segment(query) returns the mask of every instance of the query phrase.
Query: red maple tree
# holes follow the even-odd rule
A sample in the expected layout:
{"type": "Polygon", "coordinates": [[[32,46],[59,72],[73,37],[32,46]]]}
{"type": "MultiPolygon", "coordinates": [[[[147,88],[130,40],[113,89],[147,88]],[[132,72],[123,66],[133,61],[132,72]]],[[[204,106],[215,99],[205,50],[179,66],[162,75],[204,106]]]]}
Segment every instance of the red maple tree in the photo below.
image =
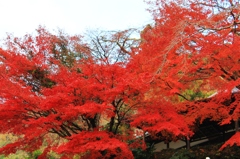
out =
{"type": "MultiPolygon", "coordinates": [[[[133,158],[131,148],[146,146],[144,142],[137,139],[135,131],[137,127],[145,131],[149,131],[152,135],[166,131],[173,134],[173,136],[184,136],[189,131],[186,124],[182,121],[173,128],[170,129],[169,125],[174,125],[177,120],[178,115],[171,103],[166,102],[166,105],[161,105],[163,99],[159,99],[151,95],[154,85],[152,85],[153,79],[155,78],[150,70],[139,70],[140,65],[134,62],[123,63],[123,61],[113,63],[107,62],[108,58],[102,59],[92,57],[90,53],[91,47],[81,42],[81,37],[64,35],[61,31],[58,35],[51,34],[44,28],[40,27],[37,31],[37,36],[27,35],[22,38],[16,38],[9,36],[6,42],[7,46],[7,50],[1,50],[1,98],[2,102],[1,113],[1,133],[12,133],[19,137],[17,141],[11,144],[4,146],[0,150],[4,154],[13,153],[20,149],[29,152],[31,152],[45,145],[45,149],[41,157],[45,157],[49,151],[53,151],[63,154],[62,157],[71,158],[74,154],[79,154],[83,157],[124,158],[133,158]],[[162,126],[154,125],[147,115],[152,111],[154,120],[162,126]],[[161,111],[165,111],[165,119],[161,115],[161,111]],[[150,108],[151,111],[145,111],[150,108]],[[170,119],[172,115],[174,118],[170,119]]],[[[130,61],[137,56],[135,52],[130,53],[131,49],[124,48],[118,39],[119,51],[127,53],[130,61]]],[[[119,38],[127,32],[121,32],[114,35],[119,38]]]]}
{"type": "MultiPolygon", "coordinates": [[[[220,125],[227,124],[234,120],[238,125],[239,115],[239,92],[235,92],[239,86],[240,65],[239,60],[239,31],[240,19],[239,1],[226,0],[220,1],[169,1],[165,2],[160,0],[148,2],[153,6],[151,10],[155,18],[155,26],[148,28],[143,36],[148,42],[143,46],[148,54],[155,58],[150,59],[152,63],[156,62],[153,67],[161,80],[158,84],[163,83],[159,86],[168,90],[182,98],[186,102],[181,102],[176,106],[180,114],[184,114],[186,120],[190,127],[198,121],[202,122],[206,119],[210,119],[219,122],[220,125]],[[187,90],[192,90],[196,93],[201,92],[214,92],[214,94],[207,99],[193,101],[183,94],[187,90]],[[199,88],[195,88],[197,84],[199,88]]],[[[229,140],[231,146],[233,143],[234,137],[229,140]]],[[[171,98],[177,102],[176,98],[171,98]]],[[[238,132],[238,126],[235,128],[238,132]]],[[[234,143],[239,144],[237,140],[234,143]]]]}
{"type": "Polygon", "coordinates": [[[138,85],[132,84],[137,80],[135,77],[124,79],[127,75],[121,65],[111,65],[97,64],[89,54],[89,47],[82,43],[78,37],[71,37],[60,35],[56,36],[48,32],[43,28],[39,27],[37,37],[27,35],[22,39],[8,37],[7,43],[8,49],[5,51],[1,49],[1,81],[1,96],[2,102],[1,113],[2,133],[12,133],[21,137],[14,143],[1,148],[1,152],[5,154],[13,153],[19,149],[31,152],[41,147],[44,141],[48,143],[42,156],[43,157],[51,150],[67,155],[82,154],[85,156],[91,155],[91,157],[100,156],[107,158],[114,156],[118,158],[127,158],[133,155],[122,138],[117,136],[119,127],[127,123],[128,114],[137,102],[133,102],[131,106],[127,107],[125,103],[131,103],[129,100],[139,94],[138,89],[138,85]],[[47,134],[55,134],[70,141],[66,143],[62,143],[63,146],[57,147],[55,140],[47,134]],[[105,125],[101,124],[104,122],[108,123],[105,125]],[[82,143],[77,141],[82,140],[82,143]]]}
{"type": "Polygon", "coordinates": [[[12,133],[19,137],[17,141],[11,144],[6,145],[0,149],[1,153],[6,154],[13,153],[20,149],[29,152],[39,149],[42,145],[47,145],[41,157],[45,157],[49,151],[54,151],[64,155],[62,157],[71,158],[74,154],[79,154],[83,157],[122,158],[133,158],[131,150],[127,143],[131,140],[135,138],[133,129],[129,127],[132,116],[141,103],[145,93],[148,89],[148,82],[149,75],[143,72],[139,73],[128,67],[121,62],[111,64],[104,59],[96,60],[90,55],[91,48],[81,42],[81,38],[76,36],[58,35],[50,34],[45,28],[39,27],[37,36],[26,35],[23,39],[19,38],[8,37],[7,42],[7,50],[1,50],[1,93],[1,133],[12,133]]]}

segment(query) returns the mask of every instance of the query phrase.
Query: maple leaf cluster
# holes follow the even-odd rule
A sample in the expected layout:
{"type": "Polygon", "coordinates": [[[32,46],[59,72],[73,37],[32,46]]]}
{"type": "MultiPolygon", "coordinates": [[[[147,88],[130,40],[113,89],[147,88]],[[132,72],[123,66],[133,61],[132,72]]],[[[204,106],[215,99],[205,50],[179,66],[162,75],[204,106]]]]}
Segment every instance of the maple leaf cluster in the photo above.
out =
{"type": "MultiPolygon", "coordinates": [[[[40,157],[45,158],[49,152],[53,151],[61,154],[63,158],[71,158],[77,154],[84,158],[133,158],[132,149],[141,147],[145,149],[145,131],[152,137],[168,140],[190,139],[194,133],[194,125],[201,123],[207,119],[214,120],[221,125],[228,124],[233,121],[238,123],[240,112],[240,98],[238,90],[233,93],[232,89],[239,90],[240,84],[240,63],[239,54],[240,38],[239,34],[240,18],[239,1],[225,0],[223,4],[217,1],[169,1],[157,0],[148,2],[151,6],[149,10],[153,15],[155,24],[146,26],[140,33],[141,39],[129,38],[136,30],[132,29],[123,31],[107,33],[91,34],[91,42],[85,42],[83,36],[70,36],[60,31],[56,34],[52,34],[43,27],[39,27],[35,35],[28,34],[21,38],[14,37],[10,34],[5,41],[5,49],[0,49],[0,133],[12,133],[18,137],[16,141],[0,148],[0,152],[5,155],[21,150],[29,152],[44,147],[44,152],[40,157]]],[[[228,145],[239,144],[238,137],[240,133],[236,133],[221,149],[228,145]]]]}

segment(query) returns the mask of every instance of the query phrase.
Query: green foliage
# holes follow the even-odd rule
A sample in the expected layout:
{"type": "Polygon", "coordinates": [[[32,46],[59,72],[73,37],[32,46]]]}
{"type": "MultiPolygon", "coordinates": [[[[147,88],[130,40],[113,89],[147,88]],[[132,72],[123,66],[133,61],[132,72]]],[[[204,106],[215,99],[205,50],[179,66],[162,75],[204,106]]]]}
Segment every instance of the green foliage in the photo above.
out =
{"type": "Polygon", "coordinates": [[[39,155],[40,156],[42,153],[42,151],[41,150],[36,150],[32,152],[27,159],[37,159],[39,155]]]}
{"type": "MultiPolygon", "coordinates": [[[[187,98],[187,99],[191,101],[198,100],[202,99],[207,98],[215,92],[213,91],[202,91],[198,88],[202,87],[198,84],[196,84],[192,89],[188,89],[183,92],[182,95],[187,98]]],[[[181,101],[185,100],[184,98],[180,97],[179,96],[180,100],[181,101]]]]}
{"type": "Polygon", "coordinates": [[[153,158],[154,150],[154,144],[151,144],[147,143],[147,148],[144,150],[140,148],[139,148],[132,150],[132,152],[134,156],[135,159],[149,159],[153,158]]]}
{"type": "Polygon", "coordinates": [[[47,88],[52,88],[56,83],[57,82],[50,80],[52,79],[47,78],[47,76],[48,72],[44,70],[41,70],[41,68],[36,68],[38,69],[30,70],[27,72],[32,76],[26,77],[25,77],[28,82],[29,83],[27,84],[32,86],[34,91],[39,91],[41,86],[47,88]]]}
{"type": "Polygon", "coordinates": [[[193,90],[186,90],[184,94],[187,98],[191,101],[198,99],[206,98],[207,97],[206,93],[204,93],[200,91],[193,92],[195,91],[193,90]]]}
{"type": "MultiPolygon", "coordinates": [[[[18,150],[16,153],[5,156],[3,156],[3,158],[6,159],[28,159],[28,157],[29,157],[28,153],[24,152],[26,151],[18,150]]],[[[0,159],[3,159],[1,158],[2,156],[1,156],[0,159]]],[[[31,158],[29,158],[29,159],[33,159],[31,158]]]]}
{"type": "MultiPolygon", "coordinates": [[[[205,91],[202,85],[202,83],[204,82],[200,81],[195,82],[197,81],[193,82],[190,89],[186,89],[186,90],[182,92],[182,95],[186,98],[191,101],[203,99],[208,97],[215,92],[212,90],[211,90],[206,89],[205,91]]],[[[183,99],[185,98],[179,97],[181,102],[182,101],[186,99],[183,99]]],[[[205,87],[207,87],[206,85],[205,87]]]]}
{"type": "Polygon", "coordinates": [[[195,159],[196,157],[194,152],[190,150],[184,149],[182,149],[178,151],[169,159],[195,159]]]}

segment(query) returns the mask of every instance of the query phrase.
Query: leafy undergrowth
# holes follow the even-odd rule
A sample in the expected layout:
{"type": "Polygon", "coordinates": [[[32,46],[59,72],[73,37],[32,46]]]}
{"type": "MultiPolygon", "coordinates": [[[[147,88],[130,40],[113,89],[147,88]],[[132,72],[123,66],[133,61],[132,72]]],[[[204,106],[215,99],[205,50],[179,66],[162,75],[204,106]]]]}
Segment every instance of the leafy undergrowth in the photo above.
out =
{"type": "Polygon", "coordinates": [[[219,150],[223,143],[210,143],[212,144],[202,145],[201,145],[193,147],[189,150],[188,150],[184,148],[178,150],[170,149],[162,150],[161,152],[155,153],[155,159],[205,159],[206,157],[210,157],[210,159],[239,159],[240,157],[240,147],[236,146],[228,147],[227,146],[224,150],[220,151],[219,150]]]}

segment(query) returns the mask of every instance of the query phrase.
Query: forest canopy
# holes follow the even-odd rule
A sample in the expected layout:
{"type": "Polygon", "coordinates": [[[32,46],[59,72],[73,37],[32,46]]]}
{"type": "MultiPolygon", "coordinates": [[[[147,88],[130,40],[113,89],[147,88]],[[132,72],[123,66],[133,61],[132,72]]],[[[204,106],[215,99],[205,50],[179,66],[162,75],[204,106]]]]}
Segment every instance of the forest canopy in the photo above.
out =
{"type": "Polygon", "coordinates": [[[145,136],[147,132],[152,138],[170,141],[175,141],[179,139],[190,140],[196,131],[195,126],[206,120],[216,121],[220,126],[234,122],[236,126],[236,133],[220,149],[224,149],[227,145],[240,145],[238,123],[240,115],[240,93],[240,49],[240,5],[238,0],[174,0],[169,1],[157,0],[147,2],[155,24],[147,25],[143,30],[131,29],[120,31],[111,31],[93,32],[88,35],[88,40],[78,35],[71,36],[61,31],[54,34],[41,25],[34,34],[28,34],[22,37],[15,37],[11,34],[6,38],[4,47],[0,49],[0,134],[10,133],[17,136],[17,140],[0,148],[1,154],[7,155],[20,150],[31,152],[41,148],[45,151],[39,156],[45,159],[49,152],[56,152],[63,158],[72,158],[76,154],[84,158],[134,158],[132,151],[139,148],[146,150],[145,136]],[[132,34],[139,34],[139,38],[133,38],[132,34]]]}

